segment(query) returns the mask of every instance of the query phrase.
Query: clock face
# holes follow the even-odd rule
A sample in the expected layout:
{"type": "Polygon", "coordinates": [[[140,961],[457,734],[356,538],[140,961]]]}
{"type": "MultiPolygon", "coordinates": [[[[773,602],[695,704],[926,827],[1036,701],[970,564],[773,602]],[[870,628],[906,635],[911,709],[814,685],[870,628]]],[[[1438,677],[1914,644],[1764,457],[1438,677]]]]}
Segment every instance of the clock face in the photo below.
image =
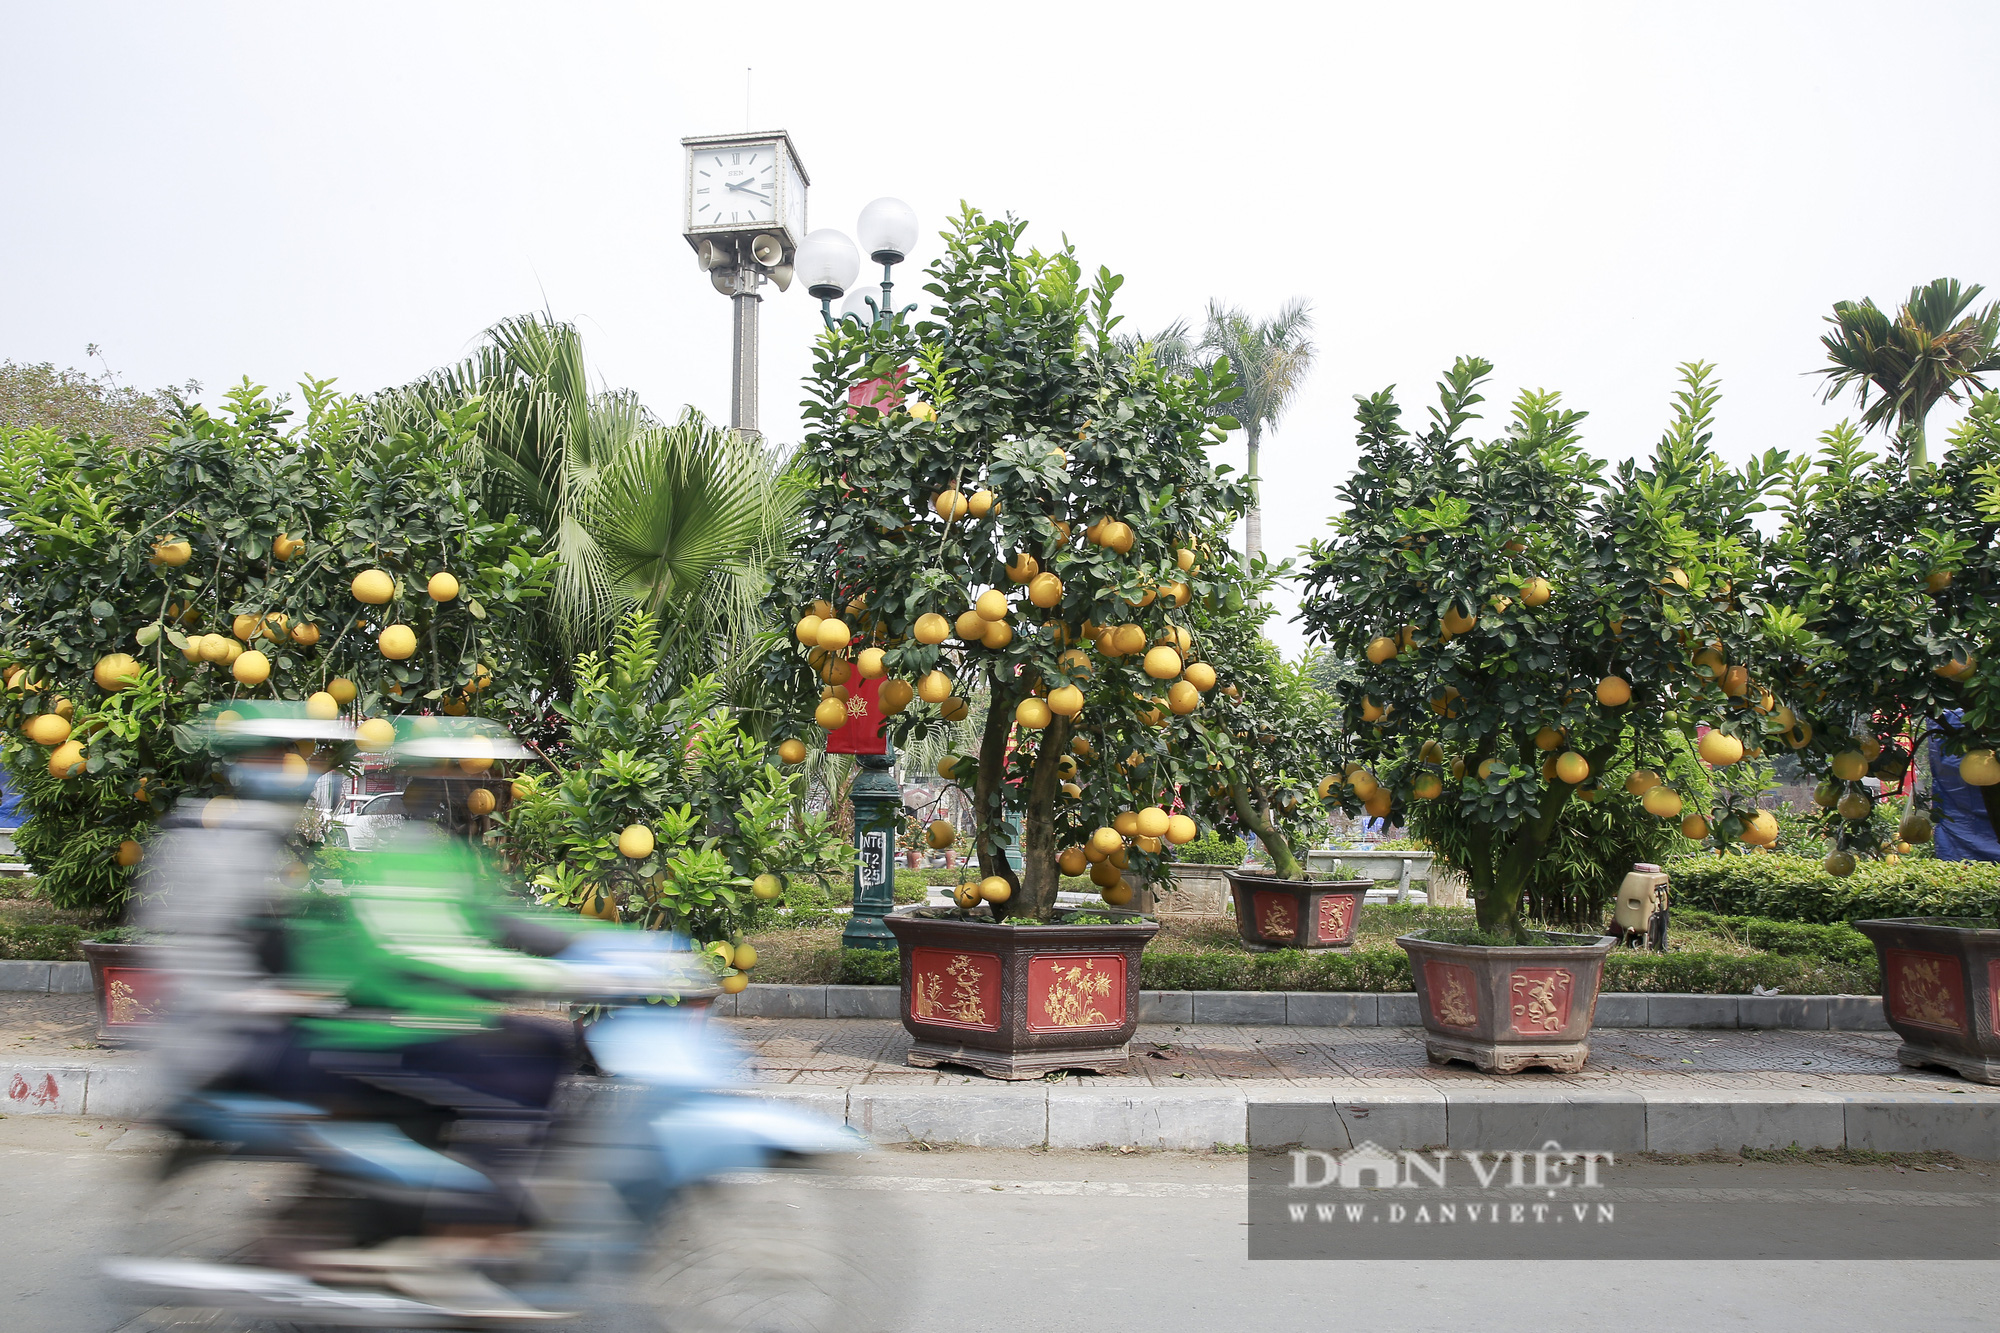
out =
{"type": "Polygon", "coordinates": [[[692,159],[692,227],[701,228],[768,223],[775,219],[778,190],[778,148],[772,143],[699,150],[692,159]]]}

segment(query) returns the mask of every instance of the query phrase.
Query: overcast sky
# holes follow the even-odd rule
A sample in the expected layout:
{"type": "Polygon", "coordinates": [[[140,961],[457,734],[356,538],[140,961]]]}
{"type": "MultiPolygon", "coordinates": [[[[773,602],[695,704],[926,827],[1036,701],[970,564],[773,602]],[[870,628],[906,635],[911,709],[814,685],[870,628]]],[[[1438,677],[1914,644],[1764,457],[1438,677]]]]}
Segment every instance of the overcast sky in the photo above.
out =
{"type": "MultiPolygon", "coordinates": [[[[1351,396],[1395,383],[1416,417],[1454,354],[1479,353],[1498,363],[1487,434],[1519,387],[1555,387],[1591,415],[1585,438],[1609,458],[1647,450],[1662,428],[1679,361],[1713,360],[1724,378],[1718,443],[1729,455],[1806,447],[1847,409],[1820,404],[1813,367],[1822,317],[1835,299],[1872,296],[1885,305],[1940,274],[2000,284],[1999,4],[1774,3],[1045,5],[133,4],[0,0],[0,358],[82,366],[94,341],[125,383],[291,384],[307,372],[371,390],[463,356],[495,319],[540,307],[581,325],[596,373],[670,416],[685,402],[727,419],[730,315],[681,239],[682,135],[736,131],[750,124],[789,129],[811,177],[810,225],[849,229],[866,200],[896,193],[918,209],[926,244],[960,200],[1019,215],[1125,275],[1124,312],[1145,330],[1224,298],[1262,314],[1294,294],[1310,299],[1318,325],[1316,370],[1266,451],[1266,546],[1284,552],[1321,533],[1352,457],[1351,396]]],[[[764,304],[763,427],[791,441],[817,306],[799,289],[764,304]]],[[[1301,644],[1296,625],[1273,627],[1288,652],[1301,644]]]]}

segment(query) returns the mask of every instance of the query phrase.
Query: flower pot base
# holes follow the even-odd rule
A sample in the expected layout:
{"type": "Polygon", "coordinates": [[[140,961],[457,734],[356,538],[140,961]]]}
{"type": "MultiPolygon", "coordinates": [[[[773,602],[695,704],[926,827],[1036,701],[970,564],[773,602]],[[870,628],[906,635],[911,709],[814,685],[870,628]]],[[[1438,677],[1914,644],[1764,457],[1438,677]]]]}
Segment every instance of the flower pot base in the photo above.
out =
{"type": "Polygon", "coordinates": [[[1538,1066],[1560,1073],[1575,1073],[1584,1069],[1589,1053],[1588,1041],[1552,1042],[1538,1044],[1498,1043],[1426,1032],[1426,1053],[1432,1064],[1443,1065],[1455,1060],[1472,1064],[1485,1074],[1510,1074],[1538,1066]]]}
{"type": "Polygon", "coordinates": [[[964,1065],[996,1079],[1018,1081],[1039,1079],[1053,1071],[1072,1069],[1104,1074],[1129,1072],[1129,1042],[1099,1047],[1005,1052],[950,1043],[916,1041],[905,1059],[908,1065],[931,1069],[943,1064],[964,1065]]]}
{"type": "Polygon", "coordinates": [[[1906,1042],[1898,1049],[1897,1058],[1902,1065],[1913,1068],[1936,1067],[1950,1070],[1969,1080],[1991,1085],[2000,1085],[2000,1060],[1906,1042]]]}

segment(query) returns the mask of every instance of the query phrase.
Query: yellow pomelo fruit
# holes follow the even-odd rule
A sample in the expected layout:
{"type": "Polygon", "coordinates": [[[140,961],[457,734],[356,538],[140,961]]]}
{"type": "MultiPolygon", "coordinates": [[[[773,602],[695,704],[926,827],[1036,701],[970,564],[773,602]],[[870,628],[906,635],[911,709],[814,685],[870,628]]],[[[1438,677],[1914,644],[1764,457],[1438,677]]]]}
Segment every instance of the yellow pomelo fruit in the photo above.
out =
{"type": "Polygon", "coordinates": [[[206,644],[208,636],[201,634],[194,634],[186,637],[181,651],[185,660],[192,663],[204,661],[203,650],[206,644]]]}
{"type": "Polygon", "coordinates": [[[114,653],[99,659],[93,669],[93,679],[99,688],[108,692],[118,692],[134,684],[141,666],[130,654],[114,653]]]}
{"type": "Polygon", "coordinates": [[[50,747],[59,746],[69,739],[72,728],[68,721],[55,713],[43,713],[30,718],[22,729],[30,740],[39,745],[50,747]]]}
{"type": "Polygon", "coordinates": [[[1712,766],[1721,767],[1734,764],[1743,758],[1744,747],[1740,741],[1716,729],[1712,729],[1702,737],[1698,750],[1700,757],[1712,766]]]}
{"type": "Polygon", "coordinates": [[[460,583],[452,573],[441,571],[431,576],[427,583],[427,591],[432,600],[441,603],[453,601],[458,597],[460,590],[460,583]]]}
{"type": "Polygon", "coordinates": [[[231,668],[234,678],[243,685],[254,687],[264,682],[270,676],[271,664],[269,659],[262,651],[245,651],[236,659],[231,668]]]}
{"type": "Polygon", "coordinates": [[[264,631],[264,621],[262,617],[249,614],[237,614],[232,621],[232,632],[236,638],[247,644],[261,635],[264,631]]]}
{"type": "Polygon", "coordinates": [[[1683,802],[1679,793],[1671,787],[1663,784],[1655,786],[1645,793],[1642,803],[1644,809],[1655,816],[1663,818],[1672,818],[1682,814],[1683,802]]]}
{"type": "Polygon", "coordinates": [[[351,702],[356,698],[358,691],[354,682],[344,677],[336,676],[329,681],[326,692],[332,696],[336,702],[343,706],[351,702]]]}
{"type": "Polygon", "coordinates": [[[823,619],[817,630],[816,640],[819,647],[830,652],[846,648],[854,636],[845,621],[835,618],[823,619]]]}
{"type": "Polygon", "coordinates": [[[940,706],[940,714],[946,721],[957,721],[964,720],[968,714],[969,708],[967,701],[964,697],[955,695],[946,699],[940,706]]]}
{"type": "Polygon", "coordinates": [[[1080,847],[1071,847],[1063,850],[1058,859],[1059,868],[1064,875],[1075,876],[1084,874],[1090,864],[1084,850],[1080,847]]]}
{"type": "Polygon", "coordinates": [[[384,629],[378,637],[378,647],[384,657],[393,660],[406,660],[415,653],[417,646],[417,636],[411,627],[401,624],[393,624],[384,629]]]}
{"type": "Polygon", "coordinates": [[[651,854],[655,845],[654,835],[648,827],[638,824],[633,824],[625,828],[618,837],[618,849],[621,855],[634,860],[643,860],[651,854]]]}
{"type": "Polygon", "coordinates": [[[886,675],[885,653],[883,649],[870,647],[862,650],[857,656],[854,667],[862,679],[872,679],[886,675]]]}
{"type": "Polygon", "coordinates": [[[204,661],[216,664],[226,663],[230,660],[234,649],[232,640],[227,636],[218,634],[197,637],[201,640],[201,656],[204,661]]]}
{"type": "Polygon", "coordinates": [[[1680,833],[1689,840],[1699,841],[1708,837],[1709,827],[1707,820],[1701,814],[1690,814],[1680,823],[1680,833]]]}
{"type": "Polygon", "coordinates": [[[1058,576],[1050,572],[1043,572],[1035,575],[1028,584],[1029,600],[1036,606],[1043,609],[1053,608],[1061,602],[1063,594],[1063,583],[1058,576]]]}
{"type": "Polygon", "coordinates": [[[294,643],[300,646],[309,648],[315,646],[321,637],[321,633],[317,624],[303,623],[291,628],[289,636],[294,643]]]}
{"type": "Polygon", "coordinates": [[[1169,827],[1170,817],[1165,810],[1157,806],[1149,806],[1137,812],[1135,819],[1137,835],[1157,839],[1165,836],[1169,827]]]}
{"type": "Polygon", "coordinates": [[[1922,812],[1913,810],[1901,820],[1898,826],[1898,837],[1905,842],[1914,844],[1930,842],[1934,832],[1932,822],[1929,817],[1922,812]]]}
{"type": "Polygon", "coordinates": [[[796,635],[800,643],[810,648],[816,648],[818,644],[818,632],[824,618],[817,614],[808,614],[799,621],[796,630],[796,635]]]}
{"type": "Polygon", "coordinates": [[[1122,877],[1120,867],[1107,858],[1091,866],[1088,872],[1091,882],[1102,889],[1110,889],[1122,887],[1122,877]]]}
{"type": "Polygon", "coordinates": [[[934,497],[932,508],[937,515],[949,522],[965,517],[969,511],[969,504],[966,497],[956,490],[947,490],[934,497]]]}
{"type": "Polygon", "coordinates": [[[953,846],[956,839],[956,830],[952,824],[944,820],[934,820],[927,827],[927,839],[933,850],[943,850],[953,846]]]}
{"type": "Polygon", "coordinates": [[[1183,679],[1204,694],[1212,689],[1216,683],[1217,678],[1214,668],[1204,661],[1187,664],[1183,672],[1183,679]]]}
{"type": "Polygon", "coordinates": [[[919,616],[915,623],[913,633],[918,642],[925,645],[936,645],[949,636],[951,628],[950,623],[942,615],[932,612],[919,616]]]}
{"type": "Polygon", "coordinates": [[[379,569],[369,569],[356,574],[351,583],[351,591],[356,600],[369,605],[383,605],[391,600],[395,592],[395,582],[389,574],[379,569]]]}
{"type": "Polygon", "coordinates": [[[1130,655],[1138,653],[1146,648],[1146,634],[1143,628],[1135,624],[1126,624],[1116,628],[1114,634],[1118,655],[1130,655]]]}
{"type": "Polygon", "coordinates": [[[777,899],[782,893],[783,883],[778,875],[769,873],[759,874],[753,881],[752,892],[757,899],[768,901],[777,899]]]}
{"type": "Polygon", "coordinates": [[[1553,751],[1561,749],[1566,740],[1561,731],[1548,727],[1542,727],[1535,733],[1534,740],[1536,748],[1543,751],[1553,751]]]}
{"type": "Polygon", "coordinates": [[[779,757],[785,764],[794,765],[804,762],[810,752],[804,742],[796,738],[791,738],[782,742],[778,748],[779,757]]]}
{"type": "Polygon", "coordinates": [[[1164,837],[1169,844],[1177,846],[1193,841],[1199,834],[1198,827],[1192,818],[1184,814],[1177,813],[1170,816],[1164,837]]]}
{"type": "Polygon", "coordinates": [[[1348,783],[1358,798],[1365,802],[1378,793],[1380,789],[1379,782],[1370,771],[1364,768],[1360,768],[1347,775],[1348,783]]]}
{"type": "Polygon", "coordinates": [[[1847,851],[1838,849],[1829,853],[1823,863],[1823,869],[1832,876],[1843,878],[1853,875],[1856,864],[1854,856],[1847,851]]]}
{"type": "Polygon", "coordinates": [[[121,842],[116,850],[115,857],[116,864],[121,867],[128,868],[139,863],[143,857],[143,848],[136,840],[126,839],[121,842]]]}
{"type": "Polygon", "coordinates": [[[1052,719],[1052,712],[1047,702],[1039,698],[1029,697],[1018,704],[1015,711],[1015,720],[1019,725],[1038,730],[1046,727],[1052,719]]]}
{"type": "Polygon", "coordinates": [[[396,732],[392,723],[386,718],[374,718],[361,722],[356,730],[356,745],[359,750],[369,753],[380,753],[388,751],[395,742],[396,732]]]}
{"type": "Polygon", "coordinates": [[[1831,758],[1831,770],[1835,778],[1844,781],[1857,781],[1866,776],[1868,761],[1865,755],[1857,750],[1838,753],[1831,758]]]}
{"type": "Polygon", "coordinates": [[[1039,563],[1033,555],[1024,551],[1017,554],[1012,562],[1005,567],[1005,574],[1012,583],[1024,584],[1036,577],[1040,570],[1039,563]]]}
{"type": "Polygon", "coordinates": [[[1748,819],[1742,838],[1745,843],[1754,846],[1769,846],[1775,844],[1779,835],[1778,825],[1773,814],[1765,810],[1757,810],[1748,819]]]}
{"type": "Polygon", "coordinates": [[[968,500],[968,511],[973,518],[985,518],[998,505],[998,497],[990,490],[982,489],[974,493],[968,500]]]}
{"type": "Polygon", "coordinates": [[[735,947],[731,961],[733,966],[740,971],[747,971],[753,968],[759,959],[754,946],[747,942],[743,942],[735,947]]]}
{"type": "Polygon", "coordinates": [[[81,772],[85,762],[85,754],[79,741],[67,740],[56,747],[49,756],[47,770],[52,777],[59,779],[69,779],[81,772]]]}
{"type": "Polygon", "coordinates": [[[991,903],[1003,903],[1011,897],[1012,887],[1008,880],[1000,876],[988,876],[980,881],[977,887],[979,896],[984,901],[991,903]]]}
{"type": "Polygon", "coordinates": [[[490,790],[482,787],[473,790],[468,796],[467,807],[470,813],[477,817],[491,813],[496,807],[497,802],[494,793],[490,790]]]}
{"type": "Polygon", "coordinates": [[[1639,796],[1643,796],[1662,782],[1658,774],[1646,769],[1635,769],[1625,782],[1625,789],[1628,793],[1639,796]]]}
{"type": "Polygon", "coordinates": [[[1122,835],[1115,827],[1101,826],[1091,834],[1090,845],[1103,855],[1108,856],[1122,845],[1122,835]]]}
{"type": "Polygon", "coordinates": [[[1176,681],[1169,689],[1166,698],[1170,710],[1177,715],[1185,715],[1193,712],[1202,705],[1200,693],[1195,686],[1186,680],[1176,681]]]}
{"type": "Polygon", "coordinates": [[[1552,587],[1546,579],[1535,577],[1527,580],[1522,586],[1522,602],[1528,606],[1539,606],[1548,602],[1552,595],[1552,587]]]}
{"type": "Polygon", "coordinates": [[[996,622],[1006,618],[1009,609],[1006,595],[997,588],[987,590],[977,598],[973,609],[981,619],[991,622],[996,622]]]}
{"type": "Polygon", "coordinates": [[[739,994],[746,989],[749,983],[749,977],[745,974],[739,972],[722,978],[718,984],[723,994],[739,994]]]}
{"type": "Polygon", "coordinates": [[[942,671],[934,670],[925,675],[917,689],[918,696],[928,703],[941,703],[952,695],[952,679],[942,671]]]}
{"type": "Polygon", "coordinates": [[[1147,652],[1143,661],[1143,669],[1149,677],[1159,680],[1171,680],[1181,675],[1182,661],[1179,653],[1173,648],[1162,645],[1151,649],[1147,652]]]}
{"type": "Polygon", "coordinates": [[[168,537],[156,542],[152,550],[151,561],[156,565],[176,568],[186,565],[192,557],[191,543],[177,537],[168,537]]]}
{"type": "Polygon", "coordinates": [[[1014,631],[1011,624],[1004,620],[996,620],[988,623],[980,641],[985,647],[996,651],[1007,647],[1014,639],[1014,631]]]}
{"type": "Polygon", "coordinates": [[[287,562],[303,551],[306,543],[301,539],[293,537],[286,533],[280,532],[274,539],[272,547],[274,558],[281,562],[287,562]]]}
{"type": "Polygon", "coordinates": [[[889,679],[883,684],[878,696],[879,710],[885,715],[893,715],[902,711],[910,702],[915,692],[908,682],[900,679],[889,679]]]}
{"type": "Polygon", "coordinates": [[[1616,675],[1608,675],[1600,680],[1595,693],[1600,704],[1607,707],[1617,707],[1628,703],[1631,698],[1631,688],[1627,681],[1616,675]]]}
{"type": "Polygon", "coordinates": [[[1429,773],[1422,773],[1412,782],[1412,793],[1416,798],[1427,800],[1434,799],[1441,795],[1443,788],[1442,781],[1438,775],[1429,773]]]}
{"type": "Polygon", "coordinates": [[[1377,636],[1368,642],[1365,649],[1365,655],[1370,662],[1377,665],[1385,663],[1398,655],[1398,647],[1395,639],[1385,636],[1377,636]]]}
{"type": "Polygon", "coordinates": [[[1080,713],[1084,705],[1084,695],[1078,687],[1069,684],[1055,688],[1050,693],[1046,702],[1051,713],[1067,717],[1073,717],[1080,713]]]}
{"type": "Polygon", "coordinates": [[[845,703],[840,698],[828,697],[821,700],[815,709],[814,722],[823,729],[829,731],[837,729],[845,725],[848,719],[848,715],[845,703]]]}

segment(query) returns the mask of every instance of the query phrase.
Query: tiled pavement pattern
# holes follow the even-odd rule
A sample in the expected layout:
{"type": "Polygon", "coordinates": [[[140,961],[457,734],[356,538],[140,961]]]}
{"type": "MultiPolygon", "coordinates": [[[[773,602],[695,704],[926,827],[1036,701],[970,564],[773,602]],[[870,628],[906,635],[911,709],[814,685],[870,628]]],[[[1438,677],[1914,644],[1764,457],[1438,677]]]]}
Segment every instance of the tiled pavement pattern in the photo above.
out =
{"type": "MultiPolygon", "coordinates": [[[[1592,1034],[1590,1066],[1576,1075],[1536,1072],[1490,1077],[1464,1064],[1432,1065],[1425,1054],[1421,1029],[1141,1024],[1133,1040],[1130,1072],[1109,1076],[1066,1071],[1061,1080],[1078,1087],[1229,1086],[1245,1079],[1323,1090],[1417,1084],[1552,1085],[1677,1090],[1798,1087],[1830,1092],[1912,1090],[1912,1083],[2000,1098],[2000,1088],[1983,1087],[1938,1071],[1903,1069],[1894,1058],[1899,1039],[1887,1032],[1761,1030],[1603,1029],[1592,1034]]],[[[760,1083],[807,1085],[951,1085],[987,1081],[966,1069],[917,1070],[903,1062],[911,1040],[899,1023],[868,1019],[719,1019],[748,1052],[748,1076],[760,1083]]]]}

